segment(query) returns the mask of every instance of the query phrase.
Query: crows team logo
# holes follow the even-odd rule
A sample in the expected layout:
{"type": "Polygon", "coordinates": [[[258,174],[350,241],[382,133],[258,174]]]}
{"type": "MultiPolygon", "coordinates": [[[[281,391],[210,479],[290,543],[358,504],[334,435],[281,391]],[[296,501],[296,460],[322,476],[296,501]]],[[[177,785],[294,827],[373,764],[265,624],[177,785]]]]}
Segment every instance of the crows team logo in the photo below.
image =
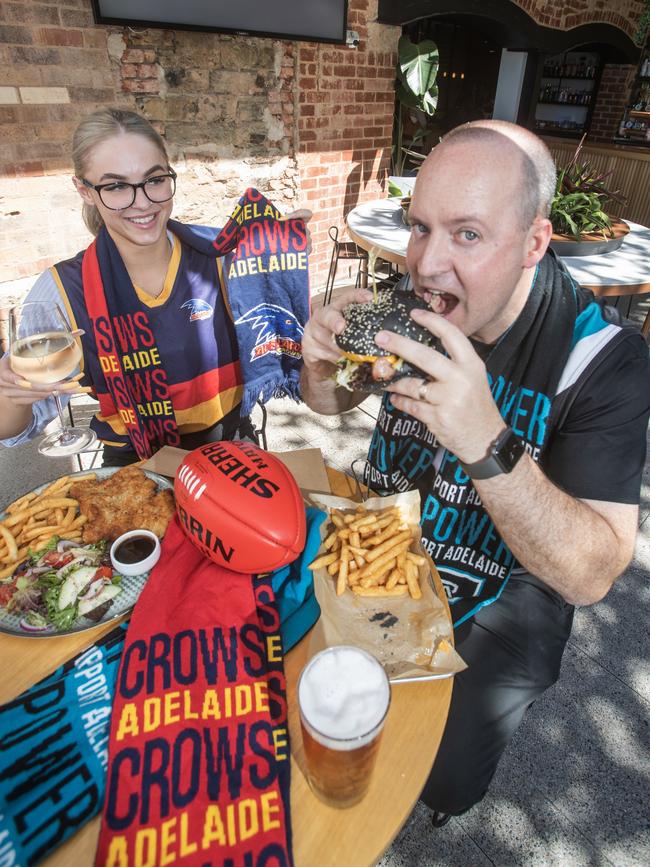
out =
{"type": "Polygon", "coordinates": [[[181,309],[185,308],[189,310],[189,321],[192,322],[207,319],[213,316],[214,310],[212,306],[207,302],[201,299],[192,298],[181,305],[181,309]]]}
{"type": "Polygon", "coordinates": [[[247,324],[255,336],[255,344],[251,352],[251,362],[271,353],[278,355],[284,354],[296,358],[300,358],[303,329],[295,315],[290,311],[280,306],[267,303],[262,303],[249,310],[235,321],[235,325],[247,324]]]}

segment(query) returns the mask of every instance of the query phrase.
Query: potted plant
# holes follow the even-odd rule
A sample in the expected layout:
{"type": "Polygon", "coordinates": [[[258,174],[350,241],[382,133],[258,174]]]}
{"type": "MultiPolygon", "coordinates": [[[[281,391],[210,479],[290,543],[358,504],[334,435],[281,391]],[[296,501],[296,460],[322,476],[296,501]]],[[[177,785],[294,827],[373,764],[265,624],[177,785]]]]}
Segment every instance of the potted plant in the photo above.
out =
{"type": "Polygon", "coordinates": [[[394,174],[398,176],[402,175],[407,156],[420,161],[424,159],[424,154],[413,151],[413,147],[426,137],[428,118],[433,117],[436,110],[438,98],[438,87],[436,81],[439,63],[439,53],[434,41],[424,40],[419,43],[412,43],[408,37],[403,34],[398,41],[397,81],[397,103],[395,123],[395,142],[393,166],[394,174]],[[404,143],[404,133],[407,122],[415,129],[408,143],[404,143]]]}
{"type": "Polygon", "coordinates": [[[550,217],[553,227],[551,246],[558,254],[565,256],[591,255],[610,252],[620,246],[630,229],[625,222],[607,215],[606,208],[611,202],[625,203],[625,198],[617,191],[609,190],[605,183],[611,173],[596,173],[587,162],[579,164],[578,160],[584,141],[584,135],[569,164],[563,168],[558,168],[556,190],[552,203],[550,217]]]}

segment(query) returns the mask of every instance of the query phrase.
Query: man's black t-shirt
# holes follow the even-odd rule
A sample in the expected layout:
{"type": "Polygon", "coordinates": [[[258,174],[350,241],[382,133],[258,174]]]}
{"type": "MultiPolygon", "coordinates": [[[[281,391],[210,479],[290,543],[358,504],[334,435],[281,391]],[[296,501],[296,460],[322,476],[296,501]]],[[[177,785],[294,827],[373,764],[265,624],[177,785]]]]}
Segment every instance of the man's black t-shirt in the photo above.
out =
{"type": "Polygon", "coordinates": [[[644,466],[646,451],[646,432],[650,402],[650,372],[647,347],[640,334],[631,333],[614,348],[598,367],[594,369],[576,391],[575,398],[560,424],[552,430],[539,464],[551,480],[573,496],[579,498],[633,504],[639,502],[640,481],[644,466]]]}
{"type": "MultiPolygon", "coordinates": [[[[639,332],[604,313],[599,314],[594,305],[589,312],[598,319],[596,328],[589,330],[589,320],[565,365],[554,396],[539,398],[532,389],[521,388],[530,398],[517,404],[507,420],[522,435],[527,449],[553,483],[578,499],[637,504],[646,450],[646,430],[650,408],[650,365],[647,347],[639,332]],[[549,432],[545,438],[537,436],[543,425],[549,432]]],[[[388,395],[384,398],[370,450],[368,478],[371,486],[387,492],[418,487],[422,505],[422,543],[437,566],[456,615],[467,608],[467,614],[498,597],[512,570],[514,577],[524,573],[483,508],[477,492],[462,471],[456,457],[439,446],[430,431],[413,417],[396,414],[388,395]]],[[[477,352],[488,362],[492,348],[477,344],[477,352]]]]}

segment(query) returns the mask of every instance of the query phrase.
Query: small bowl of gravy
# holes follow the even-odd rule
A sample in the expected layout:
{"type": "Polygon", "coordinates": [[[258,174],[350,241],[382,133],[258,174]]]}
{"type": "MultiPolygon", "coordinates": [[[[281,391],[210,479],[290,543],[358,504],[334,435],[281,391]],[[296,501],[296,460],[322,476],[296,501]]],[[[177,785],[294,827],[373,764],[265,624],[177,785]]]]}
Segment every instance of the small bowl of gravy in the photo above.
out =
{"type": "Polygon", "coordinates": [[[110,558],[114,569],[120,574],[129,576],[140,575],[151,570],[160,557],[161,551],[159,539],[153,532],[143,529],[138,529],[127,532],[118,537],[112,544],[110,550],[110,558]]]}

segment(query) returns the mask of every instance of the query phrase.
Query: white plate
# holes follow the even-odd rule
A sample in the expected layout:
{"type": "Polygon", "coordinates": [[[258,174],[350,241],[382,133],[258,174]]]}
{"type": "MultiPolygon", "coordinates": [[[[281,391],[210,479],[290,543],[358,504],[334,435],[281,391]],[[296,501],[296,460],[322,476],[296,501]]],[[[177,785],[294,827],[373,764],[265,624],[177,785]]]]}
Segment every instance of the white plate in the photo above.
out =
{"type": "MultiPolygon", "coordinates": [[[[54,626],[40,632],[27,632],[19,626],[24,614],[15,615],[0,607],[0,632],[28,638],[46,638],[72,634],[85,631],[118,619],[132,610],[148,578],[148,573],[136,576],[123,576],[121,583],[122,590],[104,616],[97,622],[82,616],[77,618],[70,627],[64,630],[57,630],[54,626]]],[[[89,472],[94,472],[98,479],[104,479],[118,471],[118,467],[104,467],[89,471],[83,471],[70,474],[71,479],[80,476],[88,476],[89,472]]],[[[173,481],[148,470],[142,470],[146,475],[157,483],[159,489],[173,489],[173,481]]],[[[52,482],[50,481],[33,489],[33,493],[39,493],[52,482]]],[[[5,519],[5,513],[1,513],[0,520],[5,519]]]]}

